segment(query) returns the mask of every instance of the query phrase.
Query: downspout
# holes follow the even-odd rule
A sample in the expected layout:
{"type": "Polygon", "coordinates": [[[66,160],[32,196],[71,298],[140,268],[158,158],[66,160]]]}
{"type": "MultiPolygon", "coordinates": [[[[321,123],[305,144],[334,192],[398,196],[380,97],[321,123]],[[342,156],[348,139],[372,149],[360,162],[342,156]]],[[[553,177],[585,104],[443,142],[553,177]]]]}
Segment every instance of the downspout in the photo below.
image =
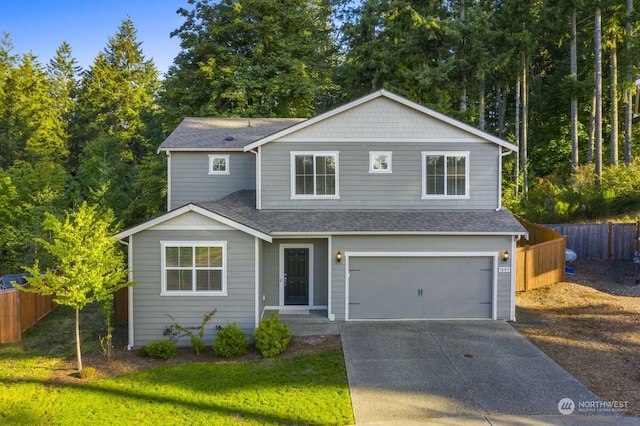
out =
{"type": "Polygon", "coordinates": [[[256,210],[261,210],[261,147],[258,147],[258,151],[252,150],[248,151],[256,155],[256,210]]]}
{"type": "Polygon", "coordinates": [[[502,198],[502,158],[507,155],[509,155],[513,152],[509,151],[505,151],[507,152],[500,152],[498,159],[498,174],[497,178],[498,182],[498,195],[497,206],[496,211],[500,211],[502,208],[501,200],[502,198]]]}
{"type": "MultiPolygon", "coordinates": [[[[133,347],[134,338],[133,319],[133,286],[129,286],[128,289],[127,320],[128,334],[128,341],[127,350],[131,350],[133,347]]],[[[128,252],[128,281],[133,283],[133,245],[132,243],[133,235],[129,237],[130,241],[128,242],[123,240],[119,240],[119,242],[127,246],[128,252]]]]}
{"type": "Polygon", "coordinates": [[[516,272],[517,264],[517,242],[521,239],[521,235],[516,235],[512,240],[512,245],[511,250],[512,254],[511,269],[511,289],[510,293],[512,298],[510,309],[510,321],[516,321],[515,302],[515,296],[516,292],[515,290],[517,274],[516,272]]]}
{"type": "Polygon", "coordinates": [[[171,187],[171,158],[170,151],[166,151],[167,159],[167,211],[171,211],[171,198],[172,194],[171,187]]]}
{"type": "Polygon", "coordinates": [[[327,312],[329,321],[335,321],[335,315],[333,312],[333,304],[332,300],[333,294],[332,285],[333,263],[332,259],[333,247],[332,235],[329,235],[328,240],[328,272],[327,270],[328,276],[327,281],[328,291],[327,312]]]}

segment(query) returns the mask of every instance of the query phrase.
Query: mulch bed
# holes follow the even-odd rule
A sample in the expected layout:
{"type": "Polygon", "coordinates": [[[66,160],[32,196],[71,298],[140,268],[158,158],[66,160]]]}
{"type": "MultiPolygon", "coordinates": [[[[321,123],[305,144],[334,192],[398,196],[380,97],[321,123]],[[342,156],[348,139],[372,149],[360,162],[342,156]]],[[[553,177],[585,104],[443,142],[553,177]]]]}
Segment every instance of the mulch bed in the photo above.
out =
{"type": "MultiPolygon", "coordinates": [[[[82,355],[83,367],[94,367],[98,371],[92,379],[82,379],[78,376],[76,357],[68,358],[52,372],[46,384],[53,386],[78,385],[101,379],[127,374],[146,369],[178,364],[197,362],[206,363],[218,363],[241,362],[262,359],[262,354],[251,344],[246,353],[242,356],[231,358],[224,358],[214,355],[210,347],[198,356],[191,347],[179,347],[177,357],[166,360],[145,358],[137,355],[136,351],[120,350],[116,349],[114,358],[109,361],[103,353],[88,353],[82,355]]],[[[274,357],[287,357],[314,352],[337,349],[341,348],[340,336],[334,335],[327,336],[293,336],[285,352],[274,357]]],[[[117,347],[124,347],[124,344],[113,344],[117,347]]]]}

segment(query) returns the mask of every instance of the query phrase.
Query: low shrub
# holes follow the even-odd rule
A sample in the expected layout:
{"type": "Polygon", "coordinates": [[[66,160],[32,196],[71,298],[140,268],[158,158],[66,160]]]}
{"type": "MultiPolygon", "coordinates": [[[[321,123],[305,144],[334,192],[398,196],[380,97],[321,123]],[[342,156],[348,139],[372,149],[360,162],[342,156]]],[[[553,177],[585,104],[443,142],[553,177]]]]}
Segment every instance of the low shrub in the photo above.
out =
{"type": "Polygon", "coordinates": [[[173,325],[165,328],[164,334],[169,336],[173,342],[180,338],[180,333],[184,333],[185,335],[189,335],[192,346],[197,356],[206,348],[203,338],[206,324],[211,320],[218,310],[215,308],[209,312],[204,314],[202,321],[196,334],[190,329],[196,327],[186,327],[178,324],[173,316],[169,314],[164,314],[173,320],[173,325]]]}
{"type": "Polygon", "coordinates": [[[269,357],[274,356],[285,351],[291,338],[291,334],[287,325],[280,322],[279,318],[275,313],[271,313],[269,317],[262,320],[253,335],[256,341],[255,343],[256,347],[264,357],[269,357]]]}
{"type": "Polygon", "coordinates": [[[96,375],[97,371],[94,367],[86,367],[81,370],[80,369],[79,375],[81,379],[87,379],[92,378],[96,375]]]}
{"type": "Polygon", "coordinates": [[[141,354],[146,357],[166,359],[173,358],[177,355],[177,344],[169,339],[165,339],[163,340],[156,340],[148,342],[142,349],[141,354]]]}
{"type": "Polygon", "coordinates": [[[214,353],[218,356],[226,357],[226,358],[243,355],[246,351],[249,343],[245,333],[234,323],[225,325],[225,327],[218,331],[217,336],[214,341],[212,347],[214,353]]]}

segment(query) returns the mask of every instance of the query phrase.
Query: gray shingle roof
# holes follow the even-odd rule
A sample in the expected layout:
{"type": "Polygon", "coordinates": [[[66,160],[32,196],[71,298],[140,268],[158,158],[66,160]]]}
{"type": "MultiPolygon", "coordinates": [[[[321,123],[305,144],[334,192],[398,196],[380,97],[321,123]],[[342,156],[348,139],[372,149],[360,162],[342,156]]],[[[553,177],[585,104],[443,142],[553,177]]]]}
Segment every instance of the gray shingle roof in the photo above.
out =
{"type": "Polygon", "coordinates": [[[266,234],[289,233],[416,233],[497,234],[525,234],[526,230],[508,210],[492,211],[466,211],[390,210],[255,210],[255,191],[243,190],[232,194],[218,201],[213,202],[195,203],[203,208],[266,234]]]}
{"type": "Polygon", "coordinates": [[[209,149],[240,149],[249,144],[306,120],[302,118],[199,118],[189,117],[184,119],[160,146],[160,150],[179,150],[184,149],[188,150],[209,149]]]}

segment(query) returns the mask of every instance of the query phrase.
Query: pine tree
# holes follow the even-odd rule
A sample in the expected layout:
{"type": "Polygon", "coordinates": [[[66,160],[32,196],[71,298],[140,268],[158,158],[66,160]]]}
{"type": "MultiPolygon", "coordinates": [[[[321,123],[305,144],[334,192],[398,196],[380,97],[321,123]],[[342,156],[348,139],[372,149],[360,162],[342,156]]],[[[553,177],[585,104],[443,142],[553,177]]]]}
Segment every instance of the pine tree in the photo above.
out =
{"type": "Polygon", "coordinates": [[[156,69],[152,61],[145,59],[140,42],[136,40],[137,32],[131,20],[127,19],[119,27],[114,37],[110,38],[104,51],[99,53],[90,67],[83,75],[78,101],[78,116],[74,126],[74,146],[81,150],[76,186],[82,199],[113,208],[116,215],[120,220],[133,195],[130,188],[135,177],[136,168],[146,154],[156,149],[156,142],[147,137],[150,131],[148,124],[156,108],[155,99],[159,86],[156,69]]]}
{"type": "Polygon", "coordinates": [[[52,108],[59,113],[62,121],[63,133],[63,138],[68,149],[70,169],[75,170],[77,166],[79,151],[77,146],[71,146],[71,134],[77,113],[77,100],[79,88],[79,77],[81,73],[81,67],[77,65],[77,60],[73,57],[70,45],[65,40],[56,51],[55,57],[50,60],[47,66],[47,70],[51,93],[53,97],[53,104],[52,108]]]}
{"type": "Polygon", "coordinates": [[[180,37],[182,50],[176,58],[165,79],[162,102],[171,121],[176,123],[185,115],[200,116],[308,117],[314,115],[334,87],[330,79],[334,57],[334,47],[332,42],[331,9],[326,0],[289,0],[276,2],[269,0],[225,0],[218,2],[204,0],[196,3],[193,10],[179,10],[186,22],[171,35],[180,37]]]}

